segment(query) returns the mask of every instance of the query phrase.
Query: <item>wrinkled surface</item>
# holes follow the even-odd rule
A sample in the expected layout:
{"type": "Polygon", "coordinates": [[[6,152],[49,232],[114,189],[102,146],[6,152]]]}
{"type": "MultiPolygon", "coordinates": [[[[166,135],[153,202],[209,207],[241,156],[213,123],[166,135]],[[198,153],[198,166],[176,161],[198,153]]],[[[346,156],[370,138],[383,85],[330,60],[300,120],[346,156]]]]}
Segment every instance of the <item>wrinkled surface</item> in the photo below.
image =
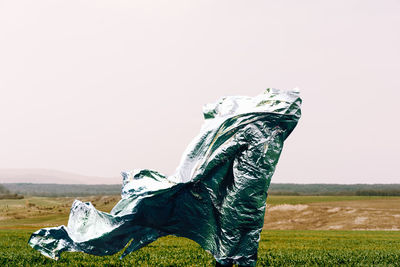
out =
{"type": "Polygon", "coordinates": [[[301,100],[296,92],[285,92],[267,88],[264,94],[254,97],[226,97],[215,103],[204,106],[205,122],[199,134],[187,148],[175,173],[167,177],[155,171],[143,169],[123,173],[122,198],[110,213],[97,211],[91,203],[84,203],[76,200],[73,204],[67,226],[41,229],[31,235],[29,244],[46,256],[57,259],[62,251],[79,251],[95,255],[109,255],[120,251],[132,240],[122,256],[145,246],[160,237],[171,234],[192,239],[214,255],[217,261],[223,264],[236,264],[252,266],[256,264],[258,244],[263,224],[268,188],[282,149],[283,142],[295,127],[300,117],[301,100]]]}

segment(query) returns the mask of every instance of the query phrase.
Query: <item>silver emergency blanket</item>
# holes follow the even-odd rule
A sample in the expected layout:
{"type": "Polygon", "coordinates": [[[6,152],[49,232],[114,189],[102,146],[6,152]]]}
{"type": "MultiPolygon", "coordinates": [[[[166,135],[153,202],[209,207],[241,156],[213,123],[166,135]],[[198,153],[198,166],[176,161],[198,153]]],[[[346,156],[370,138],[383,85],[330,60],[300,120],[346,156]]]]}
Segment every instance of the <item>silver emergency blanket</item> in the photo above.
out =
{"type": "Polygon", "coordinates": [[[185,237],[194,240],[215,257],[216,261],[222,264],[235,264],[251,266],[256,265],[258,244],[264,220],[267,191],[285,140],[295,127],[301,115],[301,100],[297,91],[285,92],[274,89],[267,89],[264,93],[255,97],[232,96],[223,98],[217,102],[204,107],[205,121],[198,136],[193,140],[184,153],[181,162],[173,175],[167,177],[155,171],[145,169],[123,172],[122,198],[109,213],[96,210],[92,204],[76,200],[72,205],[68,226],[41,229],[32,234],[28,244],[46,256],[57,259],[62,251],[78,251],[96,255],[111,255],[126,247],[122,257],[150,243],[163,236],[170,235],[185,237]]]}

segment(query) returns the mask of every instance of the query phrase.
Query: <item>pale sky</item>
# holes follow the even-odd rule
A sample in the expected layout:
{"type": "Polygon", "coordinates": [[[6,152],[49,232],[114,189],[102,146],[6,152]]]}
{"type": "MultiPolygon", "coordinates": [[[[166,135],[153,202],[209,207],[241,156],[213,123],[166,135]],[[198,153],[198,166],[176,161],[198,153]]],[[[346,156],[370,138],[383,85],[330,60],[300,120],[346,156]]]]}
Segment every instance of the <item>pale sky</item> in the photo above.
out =
{"type": "Polygon", "coordinates": [[[150,168],[168,174],[173,173],[187,144],[198,132],[202,123],[202,105],[226,95],[256,95],[269,87],[284,89],[300,88],[303,100],[303,116],[295,130],[286,142],[272,182],[317,183],[400,183],[400,1],[337,0],[333,1],[203,1],[128,1],[74,0],[56,1],[0,0],[0,168],[46,168],[97,176],[119,176],[120,171],[138,168],[150,168]]]}

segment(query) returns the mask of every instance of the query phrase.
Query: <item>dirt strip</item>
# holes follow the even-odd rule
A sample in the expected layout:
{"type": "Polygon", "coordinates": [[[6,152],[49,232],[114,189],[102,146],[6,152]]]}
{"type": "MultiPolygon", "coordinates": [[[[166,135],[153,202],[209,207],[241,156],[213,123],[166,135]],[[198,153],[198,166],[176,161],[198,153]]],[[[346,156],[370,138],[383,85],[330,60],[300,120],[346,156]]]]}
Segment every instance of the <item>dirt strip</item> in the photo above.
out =
{"type": "Polygon", "coordinates": [[[328,202],[292,205],[288,204],[276,205],[268,205],[265,218],[264,229],[277,229],[286,230],[290,229],[297,230],[392,230],[396,231],[400,230],[400,199],[388,199],[384,200],[379,199],[375,200],[348,201],[332,202],[328,202]]]}

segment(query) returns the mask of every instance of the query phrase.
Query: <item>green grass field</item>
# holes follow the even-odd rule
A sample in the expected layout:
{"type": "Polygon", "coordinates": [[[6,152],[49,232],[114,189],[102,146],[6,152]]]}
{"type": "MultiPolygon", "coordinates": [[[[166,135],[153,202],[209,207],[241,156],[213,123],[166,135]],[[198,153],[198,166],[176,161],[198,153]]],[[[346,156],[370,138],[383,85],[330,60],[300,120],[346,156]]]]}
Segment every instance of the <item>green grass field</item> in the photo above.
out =
{"type": "MultiPolygon", "coordinates": [[[[40,228],[67,223],[69,208],[74,198],[43,198],[35,197],[18,200],[0,200],[0,228],[0,266],[211,266],[215,264],[213,257],[194,242],[188,239],[169,236],[160,239],[146,247],[132,253],[122,260],[118,259],[122,252],[112,256],[99,257],[80,253],[64,253],[58,261],[48,259],[30,247],[27,243],[31,233],[40,228]]],[[[356,266],[400,266],[400,231],[348,231],[328,230],[324,231],[296,230],[270,230],[266,228],[262,233],[258,255],[258,266],[335,266],[339,265],[356,266]]],[[[397,215],[399,197],[329,196],[271,196],[268,200],[268,205],[292,204],[333,203],[334,207],[340,203],[364,205],[377,208],[381,205],[396,208],[393,214],[397,215]]],[[[97,197],[79,198],[85,201],[90,201],[100,210],[109,211],[119,198],[114,195],[104,197],[97,197]]]]}
{"type": "MultiPolygon", "coordinates": [[[[318,265],[331,266],[335,265],[368,266],[400,266],[400,232],[346,231],[287,231],[277,230],[275,231],[264,231],[260,242],[258,266],[271,266],[318,265]]],[[[169,237],[164,237],[144,248],[132,253],[122,260],[118,259],[121,253],[112,256],[99,257],[80,253],[63,253],[59,261],[54,261],[43,256],[38,252],[30,248],[26,243],[32,231],[22,230],[0,230],[0,266],[210,266],[214,265],[213,257],[202,249],[194,242],[185,238],[169,237]]]]}

